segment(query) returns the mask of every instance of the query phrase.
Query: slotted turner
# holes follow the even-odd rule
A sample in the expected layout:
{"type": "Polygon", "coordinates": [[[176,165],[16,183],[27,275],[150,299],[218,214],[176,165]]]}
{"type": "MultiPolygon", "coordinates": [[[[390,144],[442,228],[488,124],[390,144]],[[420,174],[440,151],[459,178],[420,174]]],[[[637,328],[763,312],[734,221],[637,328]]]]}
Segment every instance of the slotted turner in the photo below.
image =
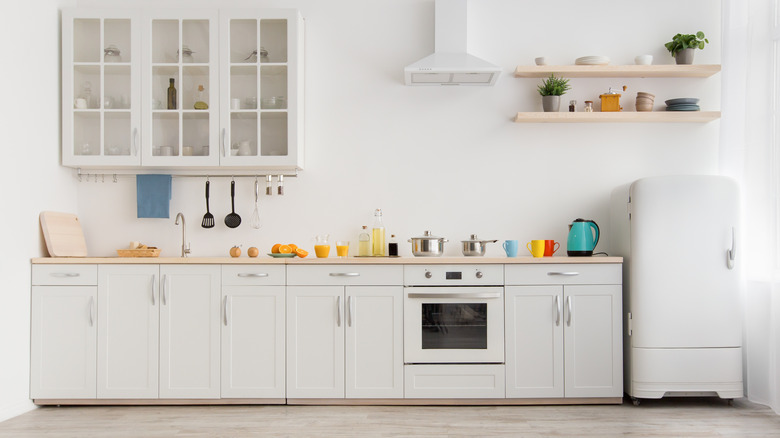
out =
{"type": "Polygon", "coordinates": [[[205,187],[205,194],[207,211],[203,218],[202,223],[202,228],[213,228],[215,224],[214,216],[210,213],[209,208],[209,201],[210,183],[207,179],[205,187]]]}
{"type": "Polygon", "coordinates": [[[235,213],[234,201],[235,193],[235,181],[231,181],[231,204],[232,210],[230,214],[225,217],[225,223],[227,227],[232,228],[236,228],[240,225],[241,221],[241,217],[235,213]]]}

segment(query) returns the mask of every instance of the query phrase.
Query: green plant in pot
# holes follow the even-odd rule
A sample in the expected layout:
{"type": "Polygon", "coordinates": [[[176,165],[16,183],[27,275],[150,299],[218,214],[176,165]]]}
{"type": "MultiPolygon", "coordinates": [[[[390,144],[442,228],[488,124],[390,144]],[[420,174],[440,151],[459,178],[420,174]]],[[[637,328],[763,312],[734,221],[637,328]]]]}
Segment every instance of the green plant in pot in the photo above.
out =
{"type": "Polygon", "coordinates": [[[542,98],[544,112],[558,112],[560,105],[560,96],[564,94],[571,89],[569,84],[569,80],[561,77],[556,77],[552,73],[549,78],[544,79],[541,85],[538,86],[538,90],[542,98]]]}
{"type": "Polygon", "coordinates": [[[697,49],[703,50],[705,43],[709,43],[702,31],[699,31],[695,34],[676,34],[671,41],[665,44],[665,47],[675,59],[677,64],[693,64],[694,50],[697,49]]]}

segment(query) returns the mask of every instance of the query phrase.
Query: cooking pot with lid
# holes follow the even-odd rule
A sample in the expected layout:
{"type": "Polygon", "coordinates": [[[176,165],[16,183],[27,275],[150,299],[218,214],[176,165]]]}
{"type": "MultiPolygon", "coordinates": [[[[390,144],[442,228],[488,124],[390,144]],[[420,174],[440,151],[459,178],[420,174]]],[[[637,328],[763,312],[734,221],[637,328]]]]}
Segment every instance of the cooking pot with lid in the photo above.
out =
{"type": "Polygon", "coordinates": [[[482,240],[478,239],[476,234],[470,234],[470,240],[462,240],[462,251],[464,256],[484,256],[486,249],[486,243],[494,243],[498,240],[482,240]]]}
{"type": "Polygon", "coordinates": [[[437,257],[443,255],[444,249],[444,242],[448,242],[447,238],[433,236],[430,231],[426,230],[423,236],[410,238],[408,242],[412,243],[412,252],[414,256],[427,257],[437,257]]]}

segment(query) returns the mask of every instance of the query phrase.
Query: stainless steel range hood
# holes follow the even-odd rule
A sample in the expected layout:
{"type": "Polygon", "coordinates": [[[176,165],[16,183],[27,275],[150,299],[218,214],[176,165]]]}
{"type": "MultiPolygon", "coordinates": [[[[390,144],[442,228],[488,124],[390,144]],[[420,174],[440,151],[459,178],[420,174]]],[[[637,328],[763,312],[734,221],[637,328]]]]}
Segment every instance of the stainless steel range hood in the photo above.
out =
{"type": "Polygon", "coordinates": [[[468,0],[435,0],[435,53],[424,58],[404,68],[406,85],[494,85],[501,71],[499,67],[479,58],[467,53],[467,10],[468,0]]]}

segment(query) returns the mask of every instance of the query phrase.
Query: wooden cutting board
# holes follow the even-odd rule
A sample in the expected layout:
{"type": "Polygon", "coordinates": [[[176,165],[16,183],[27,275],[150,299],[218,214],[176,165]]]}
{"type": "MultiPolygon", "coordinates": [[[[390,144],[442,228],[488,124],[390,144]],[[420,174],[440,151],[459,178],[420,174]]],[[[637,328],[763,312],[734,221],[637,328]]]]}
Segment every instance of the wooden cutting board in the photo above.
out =
{"type": "Polygon", "coordinates": [[[40,222],[49,255],[52,257],[87,257],[87,248],[83,232],[77,216],[73,214],[47,211],[40,214],[40,222]]]}

